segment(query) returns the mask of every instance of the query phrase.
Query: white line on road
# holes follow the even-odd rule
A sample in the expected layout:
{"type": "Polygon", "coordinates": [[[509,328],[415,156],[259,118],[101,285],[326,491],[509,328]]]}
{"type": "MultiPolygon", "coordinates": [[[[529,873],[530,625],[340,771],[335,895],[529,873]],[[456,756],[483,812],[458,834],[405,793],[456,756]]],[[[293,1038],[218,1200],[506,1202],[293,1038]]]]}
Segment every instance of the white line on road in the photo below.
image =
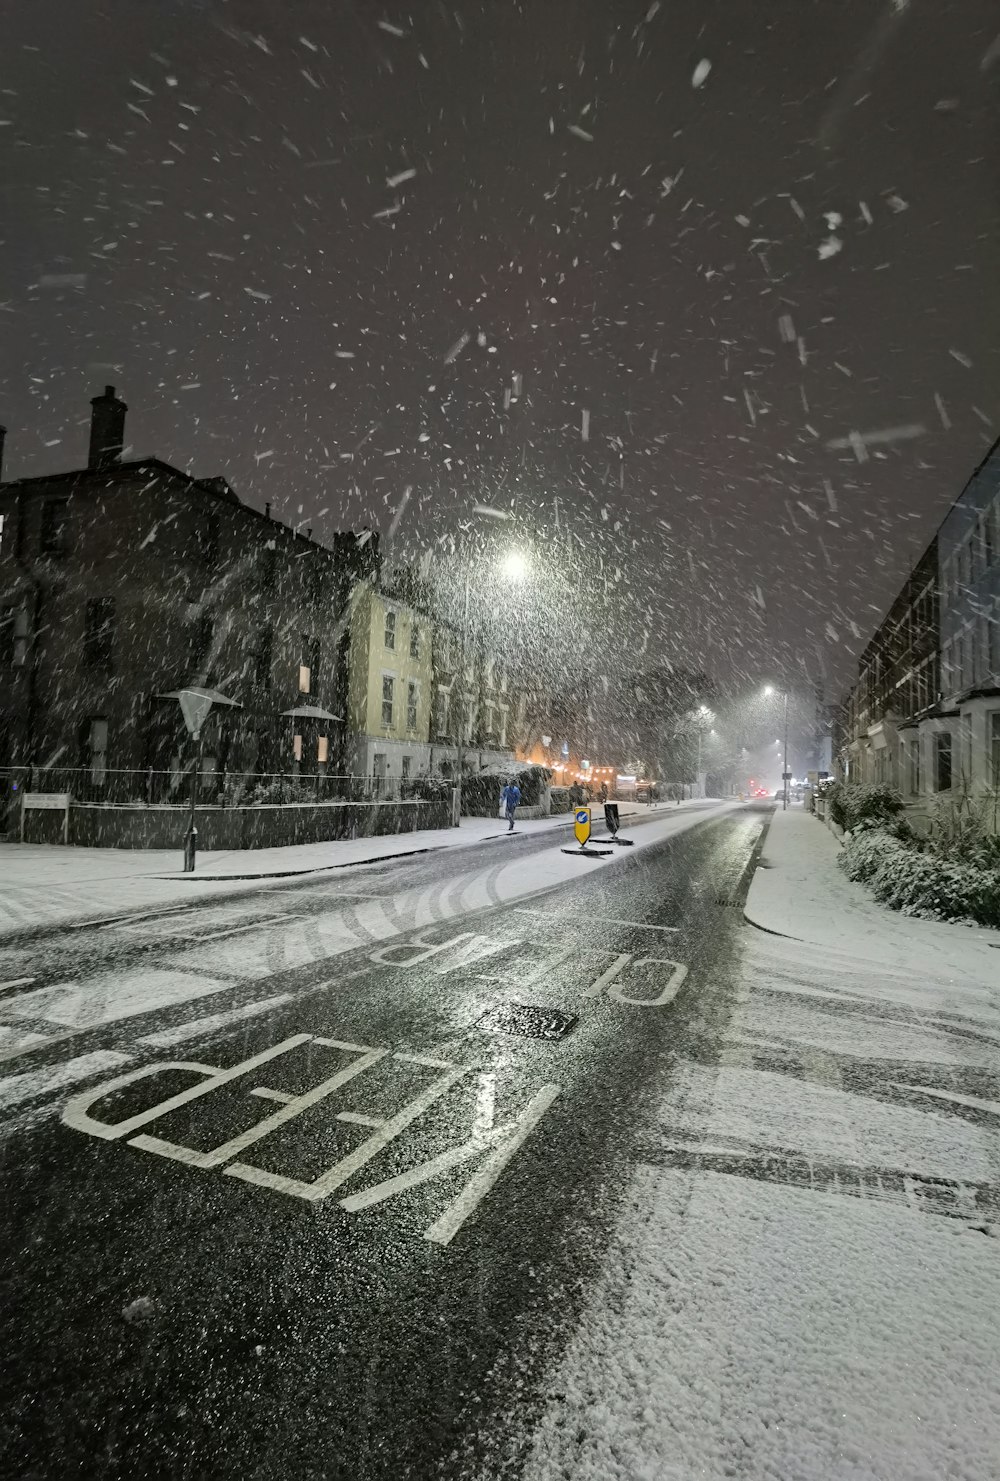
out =
{"type": "MultiPolygon", "coordinates": [[[[667,933],[679,933],[682,928],[651,924],[614,917],[588,915],[584,916],[573,916],[569,917],[560,915],[559,920],[572,919],[585,919],[592,922],[624,925],[640,929],[656,931],[667,933]]],[[[551,912],[523,907],[514,907],[515,912],[547,917],[551,918],[551,912]]]]}
{"type": "Polygon", "coordinates": [[[137,1040],[138,1044],[159,1048],[167,1048],[191,1038],[210,1034],[220,1029],[269,1011],[292,1000],[292,995],[285,993],[263,1000],[259,1000],[235,1009],[185,1022],[164,1030],[144,1036],[137,1040]]]}
{"type": "Polygon", "coordinates": [[[129,1056],[113,1051],[102,1050],[86,1054],[64,1063],[0,1079],[0,1109],[6,1109],[26,1100],[47,1094],[106,1070],[129,1062],[129,1056]]]}
{"type": "Polygon", "coordinates": [[[0,983],[0,992],[21,986],[30,984],[36,980],[34,977],[22,977],[0,983]]]}

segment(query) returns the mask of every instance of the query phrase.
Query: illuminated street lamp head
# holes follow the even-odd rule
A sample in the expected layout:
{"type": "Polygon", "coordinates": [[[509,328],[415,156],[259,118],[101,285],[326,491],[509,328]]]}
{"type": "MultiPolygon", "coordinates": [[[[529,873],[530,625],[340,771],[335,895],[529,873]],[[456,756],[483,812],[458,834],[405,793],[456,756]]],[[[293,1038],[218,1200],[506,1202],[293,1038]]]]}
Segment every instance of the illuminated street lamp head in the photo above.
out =
{"type": "Polygon", "coordinates": [[[763,692],[765,697],[769,697],[773,695],[775,691],[773,686],[769,684],[765,686],[763,692]]]}
{"type": "Polygon", "coordinates": [[[516,550],[511,550],[503,561],[503,571],[508,580],[516,582],[523,580],[527,574],[527,563],[524,556],[516,550]]]}

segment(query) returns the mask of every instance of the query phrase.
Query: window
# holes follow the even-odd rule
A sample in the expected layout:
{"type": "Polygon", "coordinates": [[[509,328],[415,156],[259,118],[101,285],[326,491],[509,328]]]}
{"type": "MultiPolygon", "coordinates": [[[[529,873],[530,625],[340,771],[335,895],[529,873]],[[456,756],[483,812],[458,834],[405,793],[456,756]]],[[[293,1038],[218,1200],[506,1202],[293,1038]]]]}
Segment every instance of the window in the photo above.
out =
{"type": "Polygon", "coordinates": [[[381,718],[382,726],[388,728],[392,726],[393,722],[394,680],[392,676],[383,676],[382,683],[382,695],[381,718]]]}
{"type": "Polygon", "coordinates": [[[220,545],[221,521],[218,515],[212,513],[198,528],[198,545],[200,558],[205,563],[213,567],[218,563],[220,545]]]}
{"type": "Polygon", "coordinates": [[[919,739],[914,739],[910,742],[909,753],[909,789],[911,794],[919,795],[921,788],[920,763],[920,744],[919,739]]]}
{"type": "Polygon", "coordinates": [[[271,596],[275,594],[277,586],[277,551],[272,542],[264,548],[261,566],[261,590],[264,595],[271,596]]]}
{"type": "Polygon", "coordinates": [[[329,753],[329,741],[327,736],[319,736],[317,740],[317,764],[322,765],[327,764],[329,753]]]}
{"type": "Polygon", "coordinates": [[[395,650],[396,620],[396,613],[391,611],[386,611],[384,621],[384,647],[389,650],[395,650]]]}
{"type": "Polygon", "coordinates": [[[989,741],[990,775],[990,786],[995,789],[1000,790],[1000,711],[992,711],[988,717],[988,726],[987,733],[989,741]]]}
{"type": "Polygon", "coordinates": [[[401,773],[403,780],[409,780],[411,773],[411,758],[408,756],[403,756],[401,762],[401,773]]]}
{"type": "Polygon", "coordinates": [[[66,554],[68,549],[68,498],[48,499],[42,504],[41,523],[41,553],[45,556],[60,556],[66,554]]]}
{"type": "Polygon", "coordinates": [[[23,667],[26,661],[28,632],[28,614],[26,608],[7,606],[0,615],[0,667],[23,667]]]}
{"type": "Polygon", "coordinates": [[[939,792],[950,790],[952,783],[952,738],[950,732],[938,732],[935,736],[935,789],[939,792]]]}
{"type": "Polygon", "coordinates": [[[436,732],[438,736],[445,736],[449,733],[450,691],[440,686],[438,692],[436,732]]]}
{"type": "Polygon", "coordinates": [[[83,663],[87,669],[104,674],[110,674],[113,670],[115,623],[115,598],[97,598],[89,600],[86,605],[83,663]]]}
{"type": "Polygon", "coordinates": [[[411,625],[409,651],[412,658],[419,658],[420,654],[420,632],[418,624],[414,621],[411,625]]]}
{"type": "Polygon", "coordinates": [[[293,736],[293,758],[295,762],[301,762],[303,751],[303,738],[301,734],[297,734],[293,736]]]}
{"type": "Polygon", "coordinates": [[[98,784],[103,783],[107,771],[108,719],[101,717],[94,717],[87,724],[87,764],[89,768],[91,781],[98,784]]]}
{"type": "Polygon", "coordinates": [[[308,600],[314,607],[321,602],[323,591],[323,569],[320,561],[315,554],[309,559],[307,566],[306,580],[308,600]]]}
{"type": "Polygon", "coordinates": [[[190,616],[188,670],[193,673],[207,672],[214,634],[214,624],[211,615],[203,611],[199,612],[193,603],[194,610],[190,616]]]}
{"type": "Polygon", "coordinates": [[[408,683],[407,696],[407,729],[413,731],[417,729],[418,698],[418,685],[412,681],[408,683]]]}
{"type": "Polygon", "coordinates": [[[302,658],[299,668],[299,693],[305,695],[314,695],[318,693],[319,683],[320,645],[318,638],[304,633],[302,637],[302,658]]]}
{"type": "Polygon", "coordinates": [[[270,691],[272,676],[273,646],[273,629],[265,627],[259,630],[257,637],[254,658],[254,681],[257,687],[264,691],[270,691]]]}

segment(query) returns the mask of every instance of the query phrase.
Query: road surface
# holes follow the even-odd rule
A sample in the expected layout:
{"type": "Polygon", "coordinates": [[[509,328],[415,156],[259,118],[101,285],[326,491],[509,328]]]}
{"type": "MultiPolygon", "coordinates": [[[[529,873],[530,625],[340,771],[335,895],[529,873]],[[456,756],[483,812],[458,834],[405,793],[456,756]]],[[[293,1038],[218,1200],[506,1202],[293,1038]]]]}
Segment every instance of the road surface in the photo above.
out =
{"type": "Polygon", "coordinates": [[[0,945],[0,1233],[4,1362],[0,1370],[0,1446],[4,1478],[500,1478],[522,1481],[721,1478],[954,1476],[993,1481],[1000,1444],[1000,1259],[1000,1017],[990,949],[985,980],[941,962],[873,966],[857,949],[808,945],[745,926],[741,907],[773,809],[711,805],[634,824],[636,847],[610,862],[569,858],[549,836],[503,833],[479,846],[37,931],[0,945]]]}
{"type": "Polygon", "coordinates": [[[650,1088],[676,1060],[712,1062],[733,1003],[741,900],[769,809],[708,809],[679,832],[601,868],[570,860],[579,877],[552,890],[529,889],[565,859],[547,838],[513,838],[406,862],[262,888],[252,894],[41,932],[0,948],[0,1107],[3,1117],[5,1363],[0,1388],[0,1446],[6,1477],[337,1477],[464,1476],[520,1464],[505,1442],[512,1409],[527,1428],[549,1399],[544,1380],[573,1330],[652,1116],[650,1088]],[[528,892],[496,884],[515,875],[528,892]]]}

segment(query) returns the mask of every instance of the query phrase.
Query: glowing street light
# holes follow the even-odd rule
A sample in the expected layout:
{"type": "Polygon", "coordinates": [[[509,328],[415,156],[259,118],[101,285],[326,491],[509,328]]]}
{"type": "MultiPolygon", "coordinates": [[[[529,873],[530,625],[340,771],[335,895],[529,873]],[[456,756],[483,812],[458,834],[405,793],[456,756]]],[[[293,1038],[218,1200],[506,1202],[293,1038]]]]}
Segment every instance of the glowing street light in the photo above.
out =
{"type": "Polygon", "coordinates": [[[504,574],[509,581],[519,582],[527,576],[528,570],[527,562],[523,554],[516,550],[511,550],[504,559],[502,568],[504,574]]]}

